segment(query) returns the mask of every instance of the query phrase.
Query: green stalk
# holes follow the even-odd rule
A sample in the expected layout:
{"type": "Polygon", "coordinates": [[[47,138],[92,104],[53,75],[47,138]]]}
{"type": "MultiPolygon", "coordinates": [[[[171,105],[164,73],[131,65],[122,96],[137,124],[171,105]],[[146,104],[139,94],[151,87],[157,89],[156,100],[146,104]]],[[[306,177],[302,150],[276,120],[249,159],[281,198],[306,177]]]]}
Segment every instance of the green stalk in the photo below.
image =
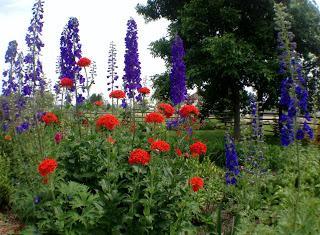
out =
{"type": "Polygon", "coordinates": [[[297,221],[297,213],[299,209],[300,193],[300,182],[301,178],[300,163],[300,154],[299,143],[295,143],[296,147],[296,153],[297,171],[297,176],[295,180],[295,186],[297,189],[297,191],[295,199],[294,209],[294,231],[296,231],[297,221]]]}
{"type": "MultiPolygon", "coordinates": [[[[80,139],[82,139],[81,133],[80,118],[78,112],[78,107],[77,100],[76,101],[75,106],[76,116],[76,120],[78,128],[79,134],[80,139]]],[[[74,80],[75,91],[75,95],[76,99],[77,99],[77,73],[75,73],[74,80]]],[[[75,46],[74,37],[73,39],[73,48],[74,52],[76,50],[75,46]]],[[[74,60],[75,62],[75,58],[74,56],[74,60]]]]}
{"type": "Polygon", "coordinates": [[[62,90],[62,95],[61,104],[61,108],[60,106],[61,109],[61,113],[63,109],[63,107],[64,93],[64,87],[62,90]]]}
{"type": "Polygon", "coordinates": [[[53,177],[51,177],[50,184],[50,190],[54,201],[56,198],[55,199],[54,189],[54,184],[53,177]]]}
{"type": "Polygon", "coordinates": [[[87,99],[91,98],[90,97],[90,90],[91,84],[89,84],[89,79],[87,73],[86,67],[84,67],[86,78],[86,82],[87,86],[86,84],[87,92],[87,99]]]}
{"type": "Polygon", "coordinates": [[[133,126],[133,130],[132,145],[132,149],[134,146],[134,144],[136,132],[135,127],[136,129],[135,114],[135,105],[134,96],[132,99],[132,114],[133,126]]]}
{"type": "Polygon", "coordinates": [[[136,195],[138,191],[137,189],[139,185],[140,168],[138,168],[137,175],[138,176],[134,177],[134,187],[133,192],[131,198],[132,201],[131,206],[129,213],[132,217],[131,226],[132,229],[135,225],[133,224],[135,212],[135,202],[137,199],[137,195],[136,195]]]}

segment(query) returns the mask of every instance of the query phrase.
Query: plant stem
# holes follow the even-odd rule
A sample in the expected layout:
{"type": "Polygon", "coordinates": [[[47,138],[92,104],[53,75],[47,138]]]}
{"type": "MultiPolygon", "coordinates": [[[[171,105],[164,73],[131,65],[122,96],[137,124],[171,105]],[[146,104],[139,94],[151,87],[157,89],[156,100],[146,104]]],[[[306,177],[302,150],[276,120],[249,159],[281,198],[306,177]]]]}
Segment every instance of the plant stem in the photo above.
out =
{"type": "Polygon", "coordinates": [[[135,105],[134,96],[132,99],[132,117],[133,129],[132,127],[133,131],[132,143],[132,147],[133,149],[134,145],[136,130],[135,115],[135,105]]]}
{"type": "Polygon", "coordinates": [[[84,67],[86,78],[86,83],[87,93],[87,97],[88,101],[90,97],[90,91],[91,83],[89,86],[89,79],[87,73],[86,67],[84,67]]]}
{"type": "Polygon", "coordinates": [[[296,142],[295,144],[296,146],[296,153],[297,159],[296,157],[297,165],[297,176],[295,180],[295,185],[297,189],[297,190],[294,207],[294,231],[296,231],[297,219],[297,214],[299,205],[300,195],[300,180],[301,176],[300,165],[300,154],[299,143],[296,142]]]}
{"type": "Polygon", "coordinates": [[[50,184],[50,189],[53,199],[54,201],[55,199],[54,188],[54,184],[53,177],[51,177],[50,184]]]}

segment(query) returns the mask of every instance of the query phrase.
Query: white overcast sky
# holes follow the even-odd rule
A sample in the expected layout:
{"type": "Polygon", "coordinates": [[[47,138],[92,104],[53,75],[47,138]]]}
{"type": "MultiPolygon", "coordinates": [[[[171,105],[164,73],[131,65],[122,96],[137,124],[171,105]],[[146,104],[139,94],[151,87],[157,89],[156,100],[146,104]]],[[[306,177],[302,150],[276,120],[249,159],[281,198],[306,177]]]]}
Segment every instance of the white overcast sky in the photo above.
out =
{"type": "MultiPolygon", "coordinates": [[[[149,77],[154,74],[163,72],[165,68],[164,63],[161,59],[152,57],[148,49],[151,42],[163,36],[166,36],[168,23],[165,19],[146,24],[142,16],[136,15],[135,6],[139,3],[145,4],[147,0],[46,0],[44,7],[45,14],[44,18],[45,22],[42,40],[43,39],[45,46],[42,52],[43,56],[42,60],[46,76],[53,84],[58,78],[55,69],[57,56],[59,55],[59,43],[60,35],[65,25],[70,17],[78,17],[80,25],[80,35],[83,52],[83,56],[89,57],[97,62],[97,69],[98,75],[95,86],[93,88],[93,92],[102,93],[107,97],[106,81],[107,59],[110,41],[115,41],[118,51],[118,64],[119,68],[118,73],[122,78],[124,63],[124,39],[126,32],[126,22],[131,16],[135,19],[138,25],[139,49],[142,72],[142,78],[149,77]]],[[[13,40],[17,40],[19,44],[19,48],[26,49],[24,39],[32,14],[31,10],[34,0],[0,0],[0,20],[1,24],[0,45],[0,71],[4,70],[4,57],[9,41],[13,40]]],[[[319,6],[320,0],[316,0],[319,6]]]]}
{"type": "MultiPolygon", "coordinates": [[[[102,93],[107,97],[106,80],[107,61],[110,41],[115,41],[118,51],[118,73],[121,78],[123,74],[126,27],[127,20],[132,17],[136,20],[138,27],[138,43],[140,56],[142,79],[157,73],[163,72],[165,68],[164,63],[161,59],[152,57],[148,48],[151,42],[163,36],[166,36],[168,23],[165,19],[145,24],[144,18],[136,13],[135,6],[139,3],[145,4],[147,0],[92,0],[88,1],[82,0],[46,0],[44,6],[44,21],[45,21],[42,38],[45,45],[42,52],[42,59],[45,75],[53,82],[59,78],[55,72],[56,60],[59,54],[59,43],[60,35],[70,16],[71,17],[77,17],[80,25],[80,37],[84,56],[96,61],[98,74],[95,86],[93,88],[93,92],[102,93]]],[[[17,39],[19,48],[26,49],[24,40],[32,15],[32,6],[35,0],[0,0],[0,20],[1,24],[0,45],[0,71],[3,71],[4,65],[4,57],[9,41],[17,39]]]]}

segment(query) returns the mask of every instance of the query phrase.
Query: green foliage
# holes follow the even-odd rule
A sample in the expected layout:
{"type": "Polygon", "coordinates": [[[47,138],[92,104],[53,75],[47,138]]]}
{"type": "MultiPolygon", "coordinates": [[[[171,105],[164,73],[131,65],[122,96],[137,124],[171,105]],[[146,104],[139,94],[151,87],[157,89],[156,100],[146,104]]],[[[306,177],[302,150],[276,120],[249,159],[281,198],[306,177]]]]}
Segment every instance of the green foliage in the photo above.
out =
{"type": "Polygon", "coordinates": [[[169,101],[170,99],[170,91],[169,93],[170,87],[169,75],[168,73],[164,73],[164,74],[155,75],[152,77],[154,93],[152,96],[153,99],[160,101],[169,101]]]}
{"type": "Polygon", "coordinates": [[[96,221],[100,219],[103,213],[102,207],[98,195],[93,194],[88,192],[89,188],[87,186],[72,182],[66,183],[61,183],[57,188],[56,198],[51,201],[46,201],[37,205],[36,210],[36,216],[38,220],[37,224],[40,231],[65,233],[70,234],[83,234],[90,231],[96,225],[96,221]]]}
{"type": "Polygon", "coordinates": [[[223,130],[212,130],[210,131],[200,131],[196,132],[195,137],[201,139],[206,142],[208,149],[208,156],[210,160],[220,167],[224,167],[225,165],[225,158],[224,139],[224,135],[225,131],[223,130]]]}
{"type": "Polygon", "coordinates": [[[307,0],[300,1],[298,0],[289,1],[288,10],[290,14],[293,18],[292,23],[292,30],[295,36],[295,39],[297,43],[298,51],[302,53],[307,58],[311,55],[308,55],[310,52],[318,57],[320,53],[319,45],[320,41],[319,35],[320,31],[319,23],[320,19],[319,9],[317,5],[313,1],[307,0]]]}
{"type": "MultiPolygon", "coordinates": [[[[57,111],[62,124],[58,126],[45,126],[41,124],[38,130],[41,137],[41,145],[45,150],[44,155],[54,157],[58,162],[58,168],[48,179],[48,184],[43,184],[44,180],[37,171],[38,164],[44,158],[40,151],[32,152],[33,143],[38,146],[30,137],[33,133],[28,132],[18,136],[14,136],[12,144],[18,149],[13,152],[13,158],[17,161],[10,167],[18,167],[11,174],[16,179],[10,199],[13,211],[28,225],[22,233],[81,234],[159,234],[170,233],[175,234],[183,232],[195,233],[200,225],[205,229],[212,223],[212,214],[204,209],[212,203],[219,202],[222,198],[223,184],[223,171],[215,166],[207,156],[200,159],[179,157],[174,153],[175,146],[179,146],[185,153],[189,152],[189,146],[193,138],[185,141],[187,134],[183,128],[183,139],[176,138],[174,132],[169,134],[163,125],[157,125],[142,123],[133,124],[129,119],[123,120],[122,125],[111,132],[97,128],[95,122],[97,118],[96,112],[99,107],[87,107],[92,114],[82,115],[80,120],[67,113],[61,113],[57,111]],[[128,160],[130,152],[136,148],[142,148],[151,152],[152,158],[151,162],[145,166],[129,165],[128,160]],[[170,141],[171,151],[167,153],[160,153],[150,150],[149,137],[170,141]],[[205,190],[201,190],[196,193],[192,191],[188,181],[192,176],[201,176],[205,181],[205,190]],[[63,138],[60,144],[55,143],[53,137],[57,131],[63,132],[63,138]],[[88,125],[77,125],[83,118],[88,118],[88,125]],[[19,148],[20,142],[25,142],[26,149],[19,148]],[[27,159],[22,163],[19,159],[20,155],[27,159]],[[107,138],[112,138],[116,142],[109,142],[107,138]]],[[[210,146],[208,151],[215,151],[210,146]]],[[[206,135],[193,136],[201,138],[206,135]]],[[[4,143],[9,148],[10,144],[4,143]]]]}
{"type": "MultiPolygon", "coordinates": [[[[24,204],[18,205],[23,207],[24,210],[29,209],[28,211],[19,211],[25,214],[29,213],[33,216],[33,220],[36,226],[36,230],[41,233],[62,234],[88,234],[93,229],[97,222],[102,216],[103,212],[101,203],[97,194],[93,194],[88,191],[90,189],[86,186],[75,182],[67,182],[69,183],[60,182],[52,187],[44,186],[37,192],[33,192],[37,195],[39,202],[35,202],[36,199],[32,197],[32,195],[28,193],[20,200],[24,200],[24,204]]],[[[30,227],[25,230],[25,234],[34,228],[30,227]]]]}
{"type": "Polygon", "coordinates": [[[61,149],[61,153],[59,157],[59,161],[66,171],[66,179],[69,180],[75,181],[80,183],[84,183],[92,188],[96,187],[102,174],[106,171],[106,166],[102,163],[104,163],[106,158],[110,157],[110,146],[105,144],[106,140],[99,138],[99,135],[95,134],[90,134],[79,140],[77,138],[75,135],[70,135],[62,144],[61,149]]]}
{"type": "MultiPolygon", "coordinates": [[[[318,177],[314,177],[314,173],[319,167],[319,160],[317,152],[318,150],[313,147],[305,147],[297,150],[296,146],[280,150],[281,158],[276,159],[279,163],[276,170],[258,178],[247,174],[243,175],[239,185],[228,192],[228,197],[233,200],[228,200],[227,209],[240,214],[240,222],[237,226],[237,234],[318,234],[320,229],[318,220],[319,212],[319,186],[318,177]],[[301,168],[301,188],[299,193],[295,185],[296,177],[296,173],[295,157],[296,154],[300,154],[301,160],[304,164],[301,168]]],[[[277,157],[276,151],[271,157],[270,150],[266,154],[269,160],[277,157]]]]}
{"type": "Polygon", "coordinates": [[[3,206],[7,205],[9,201],[9,197],[12,190],[12,187],[10,182],[9,165],[6,158],[1,154],[0,155],[0,209],[3,206]]]}
{"type": "MultiPolygon", "coordinates": [[[[188,88],[198,88],[198,92],[204,99],[204,106],[201,110],[205,113],[219,112],[229,110],[236,121],[239,116],[239,111],[245,106],[248,96],[243,92],[236,94],[239,90],[243,91],[245,87],[252,87],[257,93],[257,99],[261,104],[263,110],[277,107],[281,77],[276,73],[279,69],[275,24],[275,17],[274,4],[280,1],[268,0],[235,0],[227,1],[219,0],[215,1],[205,0],[188,0],[182,1],[150,0],[144,5],[139,4],[137,8],[138,13],[142,15],[148,20],[155,20],[163,17],[170,21],[168,37],[160,39],[151,44],[152,54],[165,60],[167,64],[167,72],[170,68],[170,57],[169,42],[178,33],[184,41],[186,52],[185,62],[187,66],[188,88]]],[[[298,46],[297,52],[303,54],[303,60],[307,68],[305,75],[312,78],[309,87],[315,93],[314,86],[317,64],[313,62],[318,58],[320,45],[319,37],[320,25],[320,15],[319,10],[313,1],[307,0],[297,1],[281,1],[287,9],[288,17],[298,46]]],[[[163,76],[156,75],[154,80],[161,80],[155,83],[156,91],[164,90],[168,94],[160,93],[156,98],[160,100],[169,94],[163,81],[163,76]]],[[[239,127],[235,124],[235,133],[239,127]]]]}
{"type": "Polygon", "coordinates": [[[103,98],[102,94],[95,94],[95,93],[91,95],[89,99],[89,103],[93,104],[95,101],[102,101],[103,99],[103,98]]]}
{"type": "Polygon", "coordinates": [[[185,1],[177,0],[164,0],[166,1],[160,0],[148,0],[147,5],[138,4],[136,8],[139,13],[145,16],[145,19],[149,21],[158,19],[162,17],[164,17],[170,20],[175,20],[179,9],[183,7],[184,3],[189,1],[190,0],[185,1]]]}
{"type": "Polygon", "coordinates": [[[101,182],[103,194],[105,200],[105,207],[106,217],[105,221],[107,227],[107,231],[114,233],[122,232],[131,234],[144,233],[164,233],[168,231],[175,233],[186,229],[192,227],[191,220],[194,214],[199,213],[199,206],[197,202],[193,200],[187,183],[188,177],[181,168],[176,167],[182,165],[181,161],[167,159],[164,161],[159,158],[155,157],[147,169],[139,167],[134,167],[121,177],[118,173],[118,180],[114,181],[114,173],[107,174],[101,182]],[[116,217],[111,218],[116,212],[116,217]]]}

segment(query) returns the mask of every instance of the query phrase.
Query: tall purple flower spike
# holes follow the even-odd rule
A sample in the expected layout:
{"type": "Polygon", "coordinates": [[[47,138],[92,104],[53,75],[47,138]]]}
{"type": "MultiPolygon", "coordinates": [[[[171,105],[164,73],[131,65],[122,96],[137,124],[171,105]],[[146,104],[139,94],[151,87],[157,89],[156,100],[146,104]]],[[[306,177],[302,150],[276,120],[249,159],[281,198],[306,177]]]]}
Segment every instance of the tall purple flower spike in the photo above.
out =
{"type": "MultiPolygon", "coordinates": [[[[139,101],[143,100],[141,94],[137,93],[137,90],[142,87],[141,84],[141,75],[138,49],[137,24],[132,18],[127,21],[127,33],[125,39],[126,50],[125,53],[125,64],[123,80],[124,82],[124,89],[129,99],[135,99],[139,101]]],[[[125,105],[125,99],[123,102],[123,108],[125,105]]]]}
{"type": "Polygon", "coordinates": [[[24,58],[23,53],[17,50],[18,45],[16,41],[10,41],[7,51],[5,55],[5,63],[9,64],[8,68],[4,70],[3,74],[2,91],[3,97],[1,100],[1,105],[3,116],[2,121],[1,119],[3,130],[7,131],[12,123],[12,122],[16,122],[19,117],[20,119],[22,109],[25,107],[26,102],[21,91],[23,84],[24,75],[23,70],[23,64],[24,58]],[[10,106],[8,100],[9,95],[14,99],[14,105],[10,106]]]}
{"type": "Polygon", "coordinates": [[[302,140],[306,133],[311,140],[314,137],[312,129],[307,122],[311,120],[307,105],[308,103],[308,92],[306,86],[306,81],[303,76],[301,62],[296,51],[296,44],[293,40],[294,36],[290,31],[287,36],[279,32],[278,35],[278,46],[280,53],[279,57],[280,65],[280,69],[279,73],[287,75],[287,77],[283,79],[280,90],[281,92],[280,105],[288,111],[281,116],[279,121],[282,123],[282,127],[280,131],[281,139],[281,144],[284,146],[288,146],[293,143],[295,139],[302,140]],[[302,127],[298,127],[295,131],[295,123],[299,114],[304,115],[305,120],[302,127]],[[286,45],[285,41],[289,41],[289,45],[286,45]]]}
{"type": "Polygon", "coordinates": [[[116,85],[116,82],[119,78],[116,70],[118,68],[116,64],[117,62],[117,58],[116,60],[117,53],[116,46],[114,42],[111,42],[110,45],[109,53],[108,58],[108,68],[107,73],[108,71],[107,80],[107,90],[109,91],[113,91],[114,89],[118,89],[119,87],[120,86],[116,85]]]}
{"type": "Polygon", "coordinates": [[[23,95],[28,96],[34,95],[34,94],[38,89],[40,92],[44,92],[46,84],[43,73],[42,64],[40,60],[42,46],[44,48],[44,44],[41,39],[42,32],[43,26],[43,0],[37,0],[33,6],[32,10],[33,12],[33,16],[25,39],[28,48],[28,52],[24,59],[26,66],[26,70],[23,89],[23,95]]]}
{"type": "Polygon", "coordinates": [[[171,52],[172,67],[170,75],[170,97],[173,104],[176,105],[181,103],[185,101],[187,96],[186,81],[186,68],[185,64],[183,60],[185,53],[182,39],[177,35],[174,40],[172,45],[171,52]]]}
{"type": "Polygon", "coordinates": [[[236,184],[237,180],[237,174],[238,176],[240,172],[239,169],[238,157],[235,146],[234,141],[230,135],[228,133],[225,138],[225,144],[226,164],[226,176],[225,174],[226,180],[226,184],[231,185],[232,185],[236,184]]]}
{"type": "MultiPolygon", "coordinates": [[[[59,62],[60,64],[60,75],[59,79],[67,77],[73,80],[76,85],[77,83],[77,89],[82,88],[77,91],[76,103],[79,104],[83,103],[84,101],[83,93],[85,92],[85,79],[80,73],[81,67],[76,64],[76,61],[80,59],[82,54],[81,48],[79,32],[79,23],[77,18],[71,17],[68,22],[63,31],[61,35],[60,42],[60,58],[59,62]]],[[[66,100],[70,102],[70,97],[66,94],[66,100]]],[[[75,86],[70,90],[75,93],[75,86]]],[[[55,87],[56,92],[60,92],[59,91],[58,87],[55,87]]]]}
{"type": "Polygon", "coordinates": [[[17,91],[17,90],[19,86],[16,79],[15,74],[15,64],[17,53],[17,48],[18,44],[15,40],[10,42],[9,43],[8,48],[6,53],[5,56],[5,63],[9,63],[9,68],[5,70],[4,69],[3,75],[2,90],[2,94],[5,96],[9,96],[17,91]]]}

